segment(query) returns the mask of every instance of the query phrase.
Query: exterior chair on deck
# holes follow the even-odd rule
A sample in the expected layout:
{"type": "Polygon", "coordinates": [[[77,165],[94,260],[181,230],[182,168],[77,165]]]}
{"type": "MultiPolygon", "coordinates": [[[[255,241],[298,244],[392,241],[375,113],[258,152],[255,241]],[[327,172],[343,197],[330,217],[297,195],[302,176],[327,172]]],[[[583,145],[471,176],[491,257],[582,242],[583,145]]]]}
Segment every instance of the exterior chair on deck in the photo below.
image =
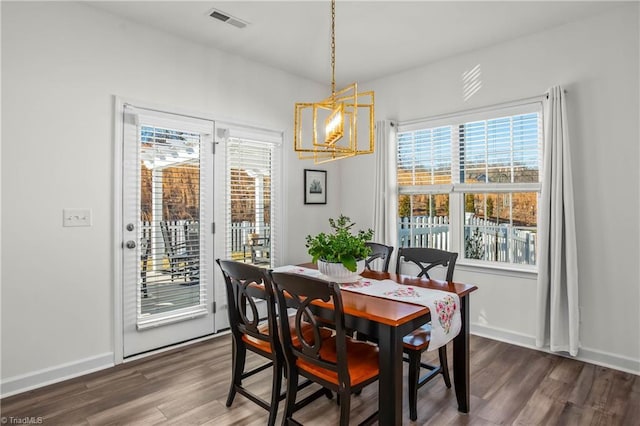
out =
{"type": "Polygon", "coordinates": [[[264,263],[270,263],[270,237],[266,236],[261,236],[258,234],[250,234],[248,242],[251,250],[251,261],[253,264],[264,263]]]}
{"type": "Polygon", "coordinates": [[[187,221],[184,225],[185,253],[185,257],[187,258],[186,271],[185,270],[186,276],[192,283],[199,281],[199,273],[200,241],[200,225],[198,221],[187,221]]]}
{"type": "MultiPolygon", "coordinates": [[[[280,400],[284,399],[285,394],[281,394],[281,387],[284,364],[284,358],[278,336],[277,316],[272,286],[266,271],[255,266],[234,261],[217,259],[225,280],[230,326],[232,334],[232,378],[226,404],[227,408],[231,406],[236,394],[239,393],[269,412],[268,425],[274,426],[280,400]],[[243,380],[272,366],[272,380],[271,398],[268,403],[243,386],[243,380]],[[270,361],[248,371],[244,371],[247,351],[255,352],[270,361]],[[260,317],[256,299],[264,299],[267,303],[267,319],[265,323],[260,317]]],[[[309,400],[328,394],[326,390],[322,389],[308,396],[309,400]]],[[[322,333],[320,337],[328,337],[331,333],[327,330],[322,333]]],[[[309,333],[310,327],[303,325],[303,333],[309,333]]],[[[300,389],[312,384],[308,381],[300,385],[300,389]]],[[[291,318],[285,324],[293,322],[291,318]]],[[[285,312],[284,318],[288,318],[285,312]]]]}
{"type": "Polygon", "coordinates": [[[160,226],[166,255],[169,261],[169,271],[171,275],[171,282],[177,277],[182,277],[186,279],[189,274],[189,269],[197,258],[187,252],[187,247],[185,242],[178,242],[178,233],[174,225],[170,226],[167,221],[160,221],[160,226]]]}
{"type": "Polygon", "coordinates": [[[142,293],[144,298],[148,298],[147,279],[147,275],[149,259],[151,255],[151,243],[149,237],[142,237],[140,241],[141,265],[141,275],[142,293]]]}
{"type": "MultiPolygon", "coordinates": [[[[296,400],[298,375],[305,377],[337,393],[340,406],[340,426],[346,426],[349,422],[351,394],[376,381],[379,375],[378,354],[378,346],[354,340],[345,335],[345,321],[339,284],[300,275],[285,273],[271,273],[279,311],[281,317],[287,315],[287,307],[295,310],[295,321],[293,330],[281,323],[280,331],[288,377],[285,413],[283,424],[298,424],[292,417],[298,406],[296,400]],[[317,321],[312,311],[311,304],[316,300],[327,302],[332,299],[334,306],[332,322],[335,326],[335,335],[328,339],[320,339],[321,321],[317,321]],[[301,326],[306,323],[311,324],[314,333],[306,336],[301,326]],[[293,343],[296,337],[301,344],[297,346],[293,343]]],[[[377,412],[366,419],[362,424],[370,424],[377,419],[377,412]]]]}
{"type": "MultiPolygon", "coordinates": [[[[409,362],[408,385],[410,417],[413,422],[417,419],[417,390],[441,373],[447,388],[451,387],[447,358],[446,345],[438,348],[440,366],[435,366],[421,362],[421,354],[429,348],[431,329],[431,324],[427,323],[403,338],[404,351],[409,357],[405,360],[409,362]],[[420,371],[421,367],[430,371],[424,376],[420,378],[420,371]]],[[[446,281],[452,282],[456,262],[458,254],[451,252],[430,248],[399,248],[396,269],[396,273],[400,273],[402,262],[415,264],[421,270],[416,276],[430,279],[429,271],[438,266],[446,267],[446,281]]]]}
{"type": "Polygon", "coordinates": [[[395,247],[373,242],[367,242],[366,245],[372,249],[372,253],[365,261],[365,268],[371,270],[378,270],[373,268],[371,264],[376,260],[381,259],[383,267],[379,270],[383,272],[388,272],[391,256],[395,247]]]}

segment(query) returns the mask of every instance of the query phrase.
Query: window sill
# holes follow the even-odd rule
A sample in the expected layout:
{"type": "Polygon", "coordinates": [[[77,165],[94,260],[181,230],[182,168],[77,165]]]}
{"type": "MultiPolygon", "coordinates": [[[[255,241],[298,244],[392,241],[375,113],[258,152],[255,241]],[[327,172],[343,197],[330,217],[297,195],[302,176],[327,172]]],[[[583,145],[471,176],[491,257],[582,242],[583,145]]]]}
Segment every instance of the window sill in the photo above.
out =
{"type": "Polygon", "coordinates": [[[468,272],[479,273],[491,275],[496,275],[507,276],[517,278],[523,278],[532,280],[536,279],[538,274],[537,267],[532,267],[509,265],[500,265],[488,264],[484,262],[475,262],[465,259],[463,260],[459,260],[456,264],[456,270],[460,270],[468,272]]]}

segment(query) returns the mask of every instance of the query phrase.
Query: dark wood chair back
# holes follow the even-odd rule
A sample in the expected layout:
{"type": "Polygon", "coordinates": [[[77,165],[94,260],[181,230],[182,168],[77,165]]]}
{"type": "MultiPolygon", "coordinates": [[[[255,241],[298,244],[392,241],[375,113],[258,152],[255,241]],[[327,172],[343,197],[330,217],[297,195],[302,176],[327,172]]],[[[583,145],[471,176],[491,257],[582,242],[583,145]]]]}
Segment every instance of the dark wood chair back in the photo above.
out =
{"type": "Polygon", "coordinates": [[[371,270],[372,270],[371,264],[377,259],[381,259],[383,266],[381,270],[383,272],[388,272],[391,258],[394,248],[395,247],[373,242],[367,242],[366,245],[371,248],[372,252],[370,256],[365,260],[365,268],[371,270]]]}
{"type": "Polygon", "coordinates": [[[265,270],[252,265],[234,261],[217,259],[225,280],[229,319],[231,331],[236,340],[242,340],[242,336],[246,335],[271,347],[271,352],[277,352],[279,349],[276,324],[276,315],[272,287],[265,270]],[[260,317],[256,299],[266,300],[268,329],[260,326],[264,319],[260,317]]]}
{"type": "Polygon", "coordinates": [[[294,363],[298,360],[336,373],[339,381],[348,388],[350,386],[346,364],[346,338],[342,300],[338,284],[297,274],[281,273],[272,273],[273,284],[280,316],[286,317],[288,308],[295,310],[295,320],[293,328],[281,327],[280,332],[282,334],[283,350],[288,363],[294,363]],[[322,330],[324,322],[320,322],[313,313],[310,304],[317,300],[325,302],[333,301],[334,306],[333,315],[329,320],[335,328],[335,337],[337,358],[334,362],[322,358],[320,352],[324,342],[322,330]],[[307,330],[311,324],[312,334],[307,330]],[[298,346],[293,344],[295,340],[299,342],[298,346]],[[290,334],[295,332],[295,337],[290,334]]]}
{"type": "Polygon", "coordinates": [[[419,277],[431,278],[428,271],[437,266],[442,266],[447,268],[445,281],[452,282],[456,262],[458,254],[454,252],[450,252],[432,248],[407,248],[399,247],[396,268],[396,273],[400,273],[401,265],[404,262],[412,263],[420,267],[420,272],[416,275],[419,277]]]}

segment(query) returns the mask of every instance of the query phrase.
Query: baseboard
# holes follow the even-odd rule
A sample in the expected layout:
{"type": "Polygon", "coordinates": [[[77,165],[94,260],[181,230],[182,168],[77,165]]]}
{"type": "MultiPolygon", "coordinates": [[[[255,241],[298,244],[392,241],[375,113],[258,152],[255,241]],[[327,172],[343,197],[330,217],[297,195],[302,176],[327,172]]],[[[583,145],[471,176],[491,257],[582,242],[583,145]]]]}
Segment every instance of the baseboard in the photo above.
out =
{"type": "Polygon", "coordinates": [[[547,349],[539,348],[535,345],[535,336],[526,335],[507,330],[475,324],[471,324],[470,329],[471,334],[520,346],[573,359],[576,359],[588,363],[618,370],[636,375],[640,375],[640,360],[598,350],[580,346],[578,356],[572,357],[564,353],[555,353],[547,349]]]}
{"type": "Polygon", "coordinates": [[[114,366],[114,353],[105,353],[99,355],[72,362],[26,374],[3,379],[0,384],[0,398],[4,398],[13,395],[73,378],[114,366]]]}
{"type": "MultiPolygon", "coordinates": [[[[0,385],[0,398],[3,398],[73,378],[114,366],[114,353],[106,353],[100,355],[23,375],[3,379],[0,385]]],[[[640,376],[640,360],[588,348],[581,347],[578,356],[570,358],[585,362],[634,374],[640,376]]],[[[517,333],[512,331],[475,324],[471,324],[470,333],[475,335],[557,355],[569,357],[568,355],[556,353],[536,347],[534,336],[517,333]]]]}
{"type": "MultiPolygon", "coordinates": [[[[0,399],[45,386],[81,376],[115,366],[113,353],[106,353],[74,362],[18,376],[3,379],[0,383],[0,399]]],[[[195,339],[175,345],[131,357],[124,360],[124,362],[129,362],[186,346],[213,338],[224,336],[231,333],[228,331],[220,331],[214,334],[195,339]]]]}

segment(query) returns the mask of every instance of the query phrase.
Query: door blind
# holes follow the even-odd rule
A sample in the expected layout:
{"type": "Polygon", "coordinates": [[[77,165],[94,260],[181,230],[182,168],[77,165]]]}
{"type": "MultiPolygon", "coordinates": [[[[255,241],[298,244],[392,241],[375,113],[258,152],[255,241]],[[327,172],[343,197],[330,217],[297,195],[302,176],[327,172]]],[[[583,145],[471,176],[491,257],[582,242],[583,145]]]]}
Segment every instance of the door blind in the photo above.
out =
{"type": "Polygon", "coordinates": [[[211,122],[157,112],[145,111],[138,114],[137,121],[139,148],[139,185],[138,202],[140,209],[139,229],[140,267],[138,277],[137,324],[139,329],[207,313],[207,295],[208,245],[204,237],[206,209],[211,200],[206,200],[206,186],[213,184],[207,180],[206,162],[201,161],[201,155],[212,138],[211,122]]]}
{"type": "Polygon", "coordinates": [[[277,167],[280,145],[267,137],[257,140],[231,136],[233,132],[226,140],[226,215],[227,229],[226,254],[229,258],[268,267],[274,265],[274,260],[277,255],[277,210],[276,205],[278,182],[277,167]]]}

